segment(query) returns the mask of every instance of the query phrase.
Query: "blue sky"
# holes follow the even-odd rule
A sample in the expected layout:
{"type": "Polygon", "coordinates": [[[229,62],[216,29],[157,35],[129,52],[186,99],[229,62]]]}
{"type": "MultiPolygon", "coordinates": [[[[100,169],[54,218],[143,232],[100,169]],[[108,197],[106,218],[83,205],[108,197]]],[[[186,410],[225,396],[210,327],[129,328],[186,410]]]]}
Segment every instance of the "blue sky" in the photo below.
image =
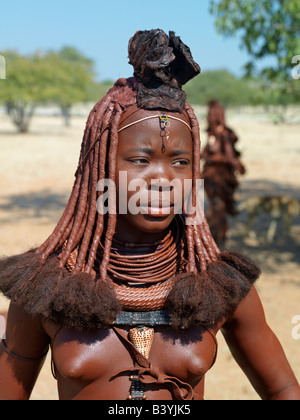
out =
{"type": "Polygon", "coordinates": [[[214,19],[209,13],[209,6],[210,0],[103,0],[53,0],[46,2],[39,0],[0,0],[0,52],[9,49],[16,49],[22,54],[32,53],[38,50],[59,49],[64,46],[74,46],[87,56],[95,61],[95,67],[99,80],[109,79],[114,80],[120,77],[128,77],[132,75],[132,67],[128,64],[127,51],[128,39],[138,30],[160,28],[167,32],[172,29],[191,49],[194,59],[200,64],[202,71],[215,69],[226,68],[237,75],[242,75],[242,66],[247,62],[247,55],[240,47],[240,40],[236,38],[226,39],[215,31],[214,19]]]}

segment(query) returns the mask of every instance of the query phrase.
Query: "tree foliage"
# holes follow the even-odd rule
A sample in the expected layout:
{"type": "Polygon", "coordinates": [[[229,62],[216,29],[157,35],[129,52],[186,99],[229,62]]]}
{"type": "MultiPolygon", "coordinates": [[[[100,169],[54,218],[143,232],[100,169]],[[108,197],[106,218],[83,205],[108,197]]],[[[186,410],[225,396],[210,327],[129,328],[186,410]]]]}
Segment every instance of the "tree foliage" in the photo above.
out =
{"type": "Polygon", "coordinates": [[[254,102],[255,93],[250,83],[246,80],[238,78],[226,70],[207,71],[193,79],[184,87],[187,94],[187,98],[190,103],[195,104],[206,105],[209,100],[216,99],[221,102],[225,106],[237,106],[249,104],[254,102]]]}
{"type": "Polygon", "coordinates": [[[59,104],[67,125],[69,125],[70,113],[72,105],[76,103],[85,102],[94,99],[94,84],[95,74],[93,69],[94,65],[93,61],[87,58],[73,47],[64,47],[59,52],[51,51],[47,52],[43,58],[44,70],[47,74],[47,79],[49,83],[45,85],[47,100],[59,104]]]}
{"type": "Polygon", "coordinates": [[[6,80],[1,80],[0,87],[0,99],[5,105],[8,113],[20,132],[27,132],[30,120],[34,112],[36,105],[44,99],[44,92],[42,88],[45,82],[43,72],[40,71],[40,57],[36,54],[26,57],[23,56],[14,51],[7,51],[3,54],[6,60],[6,80]]]}
{"type": "Polygon", "coordinates": [[[38,52],[34,54],[24,56],[14,51],[6,51],[2,53],[6,60],[6,79],[0,81],[0,101],[4,103],[8,113],[20,132],[27,132],[28,130],[30,121],[35,109],[38,104],[55,103],[59,105],[64,116],[66,123],[69,122],[71,108],[73,104],[80,102],[93,101],[99,98],[97,95],[97,86],[95,80],[94,65],[93,61],[87,58],[73,47],[64,47],[59,52],[49,51],[43,54],[38,52]]]}
{"type": "Polygon", "coordinates": [[[295,55],[300,54],[300,0],[221,0],[211,0],[210,7],[210,11],[216,18],[216,27],[219,32],[226,36],[233,36],[237,35],[241,37],[241,45],[248,53],[250,58],[245,67],[247,75],[260,75],[261,79],[265,84],[270,86],[275,83],[276,88],[292,95],[296,98],[300,98],[300,87],[298,82],[292,79],[292,60],[295,55]],[[272,57],[274,63],[266,65],[258,72],[257,65],[259,61],[267,57],[272,57]]]}

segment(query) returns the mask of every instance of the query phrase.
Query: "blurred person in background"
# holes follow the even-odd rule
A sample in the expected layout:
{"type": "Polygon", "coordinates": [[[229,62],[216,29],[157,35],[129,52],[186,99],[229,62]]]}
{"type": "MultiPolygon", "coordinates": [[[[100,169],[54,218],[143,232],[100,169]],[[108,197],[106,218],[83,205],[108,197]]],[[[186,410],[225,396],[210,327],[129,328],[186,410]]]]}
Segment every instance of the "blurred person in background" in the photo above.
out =
{"type": "Polygon", "coordinates": [[[208,206],[206,210],[206,215],[213,237],[220,246],[224,245],[227,236],[228,226],[227,215],[236,216],[237,212],[235,205],[235,192],[239,184],[238,175],[243,175],[245,172],[245,168],[240,159],[241,154],[235,147],[238,139],[234,131],[227,126],[225,119],[225,111],[223,106],[216,100],[209,100],[208,107],[207,121],[208,125],[207,130],[208,139],[205,148],[203,149],[201,157],[204,162],[202,174],[204,181],[205,192],[208,200],[208,206]]]}

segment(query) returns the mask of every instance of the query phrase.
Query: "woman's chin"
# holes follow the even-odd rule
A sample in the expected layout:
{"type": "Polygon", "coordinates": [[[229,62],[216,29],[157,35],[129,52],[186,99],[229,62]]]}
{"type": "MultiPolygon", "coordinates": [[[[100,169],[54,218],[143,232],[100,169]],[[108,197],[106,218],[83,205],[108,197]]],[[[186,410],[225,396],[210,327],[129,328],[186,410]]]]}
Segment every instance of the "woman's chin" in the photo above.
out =
{"type": "Polygon", "coordinates": [[[161,239],[161,234],[165,234],[175,216],[174,214],[143,214],[139,213],[139,214],[122,217],[119,216],[116,229],[116,233],[118,238],[128,241],[137,242],[146,242],[154,240],[161,239]]]}

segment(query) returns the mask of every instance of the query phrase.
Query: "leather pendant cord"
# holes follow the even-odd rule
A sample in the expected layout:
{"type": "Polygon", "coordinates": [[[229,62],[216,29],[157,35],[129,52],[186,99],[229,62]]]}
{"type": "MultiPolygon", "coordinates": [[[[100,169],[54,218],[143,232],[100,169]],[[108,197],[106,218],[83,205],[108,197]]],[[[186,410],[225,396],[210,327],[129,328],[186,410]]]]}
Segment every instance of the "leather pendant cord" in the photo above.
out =
{"type": "Polygon", "coordinates": [[[138,371],[139,379],[143,384],[157,384],[169,388],[172,394],[176,400],[193,400],[193,389],[189,384],[181,381],[177,378],[168,376],[163,373],[158,366],[157,366],[144,357],[128,339],[126,331],[116,327],[113,327],[113,329],[120,340],[125,346],[128,349],[133,361],[137,366],[135,368],[134,366],[120,370],[112,378],[112,379],[120,375],[128,374],[133,372],[138,371]]]}

